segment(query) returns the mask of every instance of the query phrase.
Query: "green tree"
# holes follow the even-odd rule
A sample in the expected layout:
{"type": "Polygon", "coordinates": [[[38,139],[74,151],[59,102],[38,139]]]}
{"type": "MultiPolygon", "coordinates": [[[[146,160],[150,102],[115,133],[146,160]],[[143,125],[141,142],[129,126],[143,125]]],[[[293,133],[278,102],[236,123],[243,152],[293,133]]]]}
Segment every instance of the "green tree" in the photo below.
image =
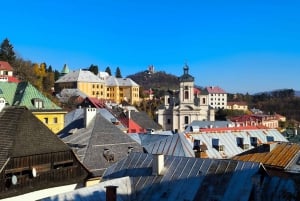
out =
{"type": "Polygon", "coordinates": [[[12,65],[15,61],[16,58],[15,53],[13,49],[13,47],[10,43],[8,39],[6,37],[2,43],[0,49],[0,60],[5,61],[6,61],[12,65]]]}
{"type": "Polygon", "coordinates": [[[54,73],[54,79],[55,81],[59,79],[60,75],[60,72],[57,70],[55,70],[54,73]]]}
{"type": "Polygon", "coordinates": [[[116,78],[122,78],[121,72],[119,67],[116,68],[116,73],[115,74],[116,78]]]}
{"type": "Polygon", "coordinates": [[[89,66],[89,71],[93,72],[95,75],[98,75],[99,70],[98,72],[98,66],[96,65],[91,64],[90,68],[89,66]]]}
{"type": "Polygon", "coordinates": [[[111,70],[109,66],[107,66],[105,70],[105,72],[107,72],[111,77],[111,70]]]}

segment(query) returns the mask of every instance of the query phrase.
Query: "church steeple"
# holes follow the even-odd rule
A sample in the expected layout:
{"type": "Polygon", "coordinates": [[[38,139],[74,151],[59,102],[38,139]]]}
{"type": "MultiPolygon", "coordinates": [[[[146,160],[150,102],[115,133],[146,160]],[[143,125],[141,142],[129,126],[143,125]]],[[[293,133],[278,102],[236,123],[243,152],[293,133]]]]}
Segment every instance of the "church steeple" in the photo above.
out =
{"type": "Polygon", "coordinates": [[[190,75],[189,74],[189,67],[186,63],[183,69],[184,73],[183,75],[179,77],[179,81],[182,82],[194,82],[194,77],[190,75]]]}

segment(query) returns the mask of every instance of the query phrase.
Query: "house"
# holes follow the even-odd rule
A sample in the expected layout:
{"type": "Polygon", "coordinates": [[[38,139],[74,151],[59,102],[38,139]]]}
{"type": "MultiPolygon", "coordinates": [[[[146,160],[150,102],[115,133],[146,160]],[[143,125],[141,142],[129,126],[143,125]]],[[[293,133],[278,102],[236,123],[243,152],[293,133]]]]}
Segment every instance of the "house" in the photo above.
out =
{"type": "Polygon", "coordinates": [[[91,173],[93,180],[88,181],[88,185],[89,185],[100,180],[105,170],[111,165],[127,156],[131,152],[142,152],[143,148],[135,141],[131,139],[128,135],[121,130],[111,121],[107,119],[99,113],[97,113],[97,108],[83,108],[84,112],[79,111],[73,114],[75,120],[71,122],[58,134],[64,142],[71,147],[79,159],[91,173]]]}
{"type": "Polygon", "coordinates": [[[193,120],[205,120],[214,121],[214,109],[210,108],[208,102],[208,98],[207,94],[201,95],[194,94],[194,77],[189,74],[189,68],[186,64],[183,69],[184,73],[183,75],[179,77],[180,84],[179,86],[179,90],[173,91],[169,91],[164,97],[164,102],[160,108],[156,111],[157,117],[157,122],[162,126],[163,130],[172,130],[176,132],[181,132],[185,130],[186,126],[190,124],[193,120]]]}
{"type": "Polygon", "coordinates": [[[78,70],[76,71],[72,71],[66,74],[60,78],[55,82],[55,92],[58,93],[62,90],[66,88],[71,89],[78,89],[84,93],[89,97],[108,100],[118,103],[122,102],[123,100],[127,101],[132,104],[139,102],[139,85],[129,78],[117,78],[113,76],[106,75],[105,73],[99,73],[99,75],[96,75],[91,72],[87,70],[78,70]]]}
{"type": "MultiPolygon", "coordinates": [[[[163,128],[152,119],[149,116],[146,112],[142,111],[139,112],[133,111],[128,110],[126,114],[128,119],[133,121],[137,124],[138,124],[141,129],[142,127],[144,133],[149,132],[159,131],[163,128]]],[[[129,133],[135,133],[133,129],[130,129],[130,132],[128,130],[128,134],[129,133]]]]}
{"type": "Polygon", "coordinates": [[[264,126],[268,128],[278,128],[279,126],[279,124],[278,117],[274,115],[252,114],[254,115],[243,115],[231,117],[230,120],[233,122],[237,125],[242,126],[264,126]]]}
{"type": "MultiPolygon", "coordinates": [[[[38,190],[47,189],[56,187],[56,193],[68,191],[75,189],[77,185],[82,186],[87,178],[89,173],[85,167],[81,164],[71,149],[55,135],[26,108],[18,107],[6,107],[0,114],[0,147],[0,199],[11,197],[27,193],[31,193],[31,201],[41,197],[38,190]]],[[[50,190],[44,192],[44,196],[49,195],[50,190]]]]}
{"type": "Polygon", "coordinates": [[[14,77],[13,73],[14,69],[12,67],[8,62],[4,61],[0,61],[0,82],[13,82],[17,83],[20,81],[15,77],[14,77]]]}
{"type": "Polygon", "coordinates": [[[39,91],[31,84],[28,82],[21,82],[17,83],[7,82],[0,82],[0,106],[1,102],[5,101],[5,106],[25,106],[42,122],[54,133],[58,133],[64,126],[64,116],[67,112],[63,110],[39,91]]]}
{"type": "Polygon", "coordinates": [[[246,102],[238,102],[234,101],[236,102],[227,102],[227,106],[226,109],[231,110],[237,110],[248,111],[248,106],[246,102]]]}
{"type": "Polygon", "coordinates": [[[105,82],[91,72],[87,70],[80,70],[76,71],[72,71],[59,78],[55,83],[55,92],[58,93],[62,90],[66,88],[69,89],[78,89],[83,92],[86,96],[90,97],[105,98],[105,92],[106,94],[105,86],[105,82]]]}
{"type": "Polygon", "coordinates": [[[208,95],[208,102],[209,106],[215,109],[226,109],[227,107],[227,95],[226,91],[221,88],[217,86],[209,86],[205,88],[205,90],[208,95]]]}
{"type": "Polygon", "coordinates": [[[247,126],[249,127],[240,127],[218,128],[210,128],[200,129],[200,131],[192,132],[186,132],[185,134],[188,139],[190,139],[191,146],[193,146],[195,151],[196,157],[207,158],[212,158],[223,159],[230,158],[241,153],[256,147],[261,144],[265,143],[278,142],[289,142],[278,130],[265,128],[263,129],[255,127],[247,126]]]}

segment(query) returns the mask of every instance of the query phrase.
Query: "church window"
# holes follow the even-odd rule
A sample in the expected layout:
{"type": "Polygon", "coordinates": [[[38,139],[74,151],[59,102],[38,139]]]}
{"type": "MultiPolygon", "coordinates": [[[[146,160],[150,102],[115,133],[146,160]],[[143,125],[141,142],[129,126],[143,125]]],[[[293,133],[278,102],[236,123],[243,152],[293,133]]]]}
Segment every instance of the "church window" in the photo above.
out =
{"type": "Polygon", "coordinates": [[[171,124],[171,119],[167,119],[167,124],[171,124]]]}
{"type": "Polygon", "coordinates": [[[189,117],[187,116],[184,117],[184,122],[185,124],[189,124],[189,117]]]}
{"type": "Polygon", "coordinates": [[[185,91],[184,96],[185,99],[188,99],[189,98],[189,94],[188,91],[185,91]]]}
{"type": "Polygon", "coordinates": [[[202,98],[202,104],[206,104],[206,99],[204,98],[202,98]]]}

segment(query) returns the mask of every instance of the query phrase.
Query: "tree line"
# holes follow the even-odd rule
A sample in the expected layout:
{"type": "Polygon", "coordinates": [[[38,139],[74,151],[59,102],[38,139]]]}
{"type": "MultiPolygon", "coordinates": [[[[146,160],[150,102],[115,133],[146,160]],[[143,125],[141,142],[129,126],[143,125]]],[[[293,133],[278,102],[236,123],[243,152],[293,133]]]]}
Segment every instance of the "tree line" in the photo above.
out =
{"type": "MultiPolygon", "coordinates": [[[[53,70],[52,66],[47,64],[46,62],[39,63],[33,62],[29,60],[25,60],[16,54],[14,50],[14,46],[10,42],[8,38],[5,38],[1,44],[0,49],[0,61],[5,61],[9,63],[14,69],[14,75],[21,81],[27,81],[34,85],[35,87],[49,97],[51,96],[52,88],[56,80],[58,80],[60,76],[60,72],[57,70],[53,70]]],[[[88,70],[92,72],[97,75],[99,71],[97,65],[91,64],[88,70]]],[[[118,78],[122,78],[121,71],[119,67],[116,68],[115,76],[118,78]]],[[[111,77],[112,74],[111,69],[108,65],[105,70],[111,77]]]]}

